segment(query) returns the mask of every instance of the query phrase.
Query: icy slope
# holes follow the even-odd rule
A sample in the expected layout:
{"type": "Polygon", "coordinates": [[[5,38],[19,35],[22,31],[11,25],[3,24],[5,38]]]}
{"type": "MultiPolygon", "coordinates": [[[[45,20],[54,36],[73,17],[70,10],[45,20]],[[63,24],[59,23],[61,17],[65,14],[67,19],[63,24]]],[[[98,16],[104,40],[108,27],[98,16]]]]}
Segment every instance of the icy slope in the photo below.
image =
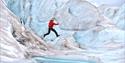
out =
{"type": "Polygon", "coordinates": [[[12,24],[9,22],[13,20],[14,22],[16,20],[14,16],[12,16],[12,14],[6,7],[1,0],[0,1],[0,17],[1,15],[0,20],[0,57],[1,61],[13,61],[11,60],[15,59],[19,58],[17,59],[26,58],[24,57],[25,53],[25,47],[18,43],[15,39],[12,34],[13,29],[12,28],[12,24]]]}
{"type": "Polygon", "coordinates": [[[45,44],[42,44],[43,41],[41,39],[37,38],[37,36],[32,32],[26,31],[26,29],[20,24],[18,19],[6,6],[4,1],[2,0],[0,0],[0,62],[7,63],[5,62],[12,63],[10,62],[14,63],[13,62],[21,60],[25,62],[25,59],[30,57],[30,56],[29,52],[32,52],[32,50],[30,51],[27,50],[29,50],[33,48],[33,47],[37,49],[41,49],[40,48],[41,45],[42,50],[41,48],[42,51],[44,48],[47,48],[45,44]],[[28,42],[28,47],[27,45],[28,42]],[[30,38],[29,36],[30,34],[30,38]],[[25,47],[24,45],[25,43],[25,47]],[[38,46],[39,44],[40,46],[38,46]]]}

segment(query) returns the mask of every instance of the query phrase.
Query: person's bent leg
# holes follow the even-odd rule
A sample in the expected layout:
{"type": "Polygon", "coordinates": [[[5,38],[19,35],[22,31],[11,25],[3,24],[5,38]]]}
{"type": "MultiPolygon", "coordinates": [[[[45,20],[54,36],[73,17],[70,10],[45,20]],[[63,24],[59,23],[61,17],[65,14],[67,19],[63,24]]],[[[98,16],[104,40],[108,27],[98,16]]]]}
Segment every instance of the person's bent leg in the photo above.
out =
{"type": "Polygon", "coordinates": [[[56,34],[57,38],[59,36],[55,29],[52,28],[52,31],[56,34]]]}
{"type": "Polygon", "coordinates": [[[44,33],[44,38],[45,36],[50,34],[50,28],[48,28],[48,31],[45,35],[44,33]]]}

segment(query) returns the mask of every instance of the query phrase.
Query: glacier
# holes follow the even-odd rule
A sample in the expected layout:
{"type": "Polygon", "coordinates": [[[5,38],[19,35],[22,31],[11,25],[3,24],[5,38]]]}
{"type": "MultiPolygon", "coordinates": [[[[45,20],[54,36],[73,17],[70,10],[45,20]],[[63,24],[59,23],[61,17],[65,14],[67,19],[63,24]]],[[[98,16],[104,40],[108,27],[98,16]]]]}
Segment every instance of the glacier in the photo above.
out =
{"type": "Polygon", "coordinates": [[[0,63],[43,63],[41,62],[48,63],[124,63],[125,61],[125,30],[125,4],[119,7],[112,7],[104,5],[102,5],[98,7],[92,4],[92,3],[85,0],[0,0],[0,59],[1,59],[0,63]],[[60,23],[60,25],[55,27],[55,28],[60,35],[60,37],[56,38],[53,33],[52,33],[44,39],[41,39],[43,36],[47,31],[47,24],[50,18],[54,17],[53,16],[57,19],[55,20],[60,23]]]}
{"type": "Polygon", "coordinates": [[[124,22],[125,17],[123,16],[125,16],[124,11],[125,13],[125,9],[123,8],[125,8],[125,4],[123,4],[120,8],[118,7],[110,7],[109,5],[109,7],[105,5],[100,6],[99,8],[101,13],[106,16],[110,19],[111,19],[112,23],[114,24],[119,28],[125,30],[125,20],[124,22]]]}

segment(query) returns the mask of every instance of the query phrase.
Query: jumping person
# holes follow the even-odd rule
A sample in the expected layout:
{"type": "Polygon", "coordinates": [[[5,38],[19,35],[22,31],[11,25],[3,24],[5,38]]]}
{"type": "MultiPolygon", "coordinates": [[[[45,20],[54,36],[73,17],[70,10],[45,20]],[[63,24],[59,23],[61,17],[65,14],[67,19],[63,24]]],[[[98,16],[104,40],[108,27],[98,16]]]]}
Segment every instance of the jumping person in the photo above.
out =
{"type": "Polygon", "coordinates": [[[48,26],[48,33],[44,34],[44,38],[45,36],[50,34],[50,31],[52,31],[56,34],[57,38],[59,36],[55,29],[54,28],[53,29],[54,25],[59,25],[59,23],[54,23],[54,19],[56,18],[53,18],[49,21],[48,26]]]}

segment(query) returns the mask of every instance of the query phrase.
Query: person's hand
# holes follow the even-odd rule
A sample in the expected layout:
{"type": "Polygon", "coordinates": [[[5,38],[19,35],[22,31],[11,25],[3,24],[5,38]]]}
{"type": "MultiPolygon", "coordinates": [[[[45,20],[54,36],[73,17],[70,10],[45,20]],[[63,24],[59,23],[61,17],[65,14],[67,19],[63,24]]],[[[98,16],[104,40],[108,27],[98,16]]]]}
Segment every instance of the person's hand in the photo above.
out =
{"type": "Polygon", "coordinates": [[[59,25],[59,23],[56,24],[59,25]]]}

